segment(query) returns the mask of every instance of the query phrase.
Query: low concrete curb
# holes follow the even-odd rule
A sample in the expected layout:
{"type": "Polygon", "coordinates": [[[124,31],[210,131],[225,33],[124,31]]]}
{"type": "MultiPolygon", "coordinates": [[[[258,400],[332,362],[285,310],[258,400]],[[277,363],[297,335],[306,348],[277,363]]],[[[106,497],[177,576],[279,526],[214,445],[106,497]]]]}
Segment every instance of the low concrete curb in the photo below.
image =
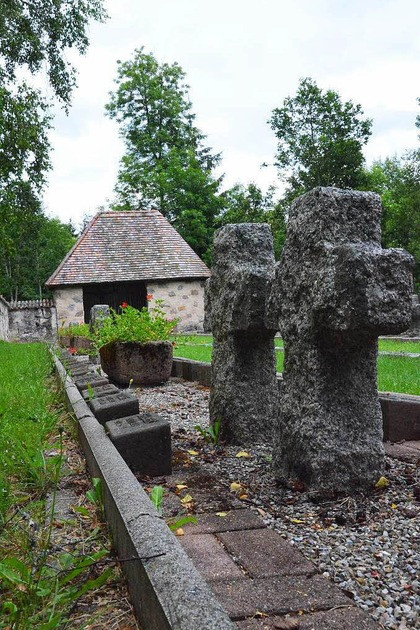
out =
{"type": "Polygon", "coordinates": [[[99,424],[58,358],[54,355],[55,366],[64,387],[67,404],[78,420],[79,437],[91,475],[102,479],[104,506],[107,519],[128,584],[135,611],[144,630],[234,630],[234,625],[190,560],[180,544],[156,510],[143,489],[99,424]]]}
{"type": "MultiPolygon", "coordinates": [[[[378,392],[383,416],[384,441],[388,441],[397,442],[402,440],[413,441],[420,440],[420,396],[388,392],[378,392]]],[[[182,378],[189,381],[196,381],[200,384],[206,386],[211,386],[211,364],[184,358],[177,357],[173,359],[172,376],[182,378]]],[[[277,374],[279,390],[281,389],[282,379],[282,374],[277,374]]]]}

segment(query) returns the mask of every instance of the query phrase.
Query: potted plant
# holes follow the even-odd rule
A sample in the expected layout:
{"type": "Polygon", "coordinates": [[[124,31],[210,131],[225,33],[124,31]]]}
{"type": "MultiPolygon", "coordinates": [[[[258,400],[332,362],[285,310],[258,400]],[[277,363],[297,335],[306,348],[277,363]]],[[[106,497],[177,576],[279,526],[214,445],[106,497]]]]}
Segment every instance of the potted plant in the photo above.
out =
{"type": "Polygon", "coordinates": [[[178,323],[178,319],[168,320],[160,307],[161,301],[156,300],[157,307],[149,310],[146,306],[140,310],[133,308],[123,301],[120,314],[111,308],[111,315],[104,320],[102,326],[97,332],[97,343],[100,355],[102,369],[115,382],[122,385],[134,384],[149,385],[159,384],[168,380],[172,371],[173,343],[168,339],[178,323]]]}

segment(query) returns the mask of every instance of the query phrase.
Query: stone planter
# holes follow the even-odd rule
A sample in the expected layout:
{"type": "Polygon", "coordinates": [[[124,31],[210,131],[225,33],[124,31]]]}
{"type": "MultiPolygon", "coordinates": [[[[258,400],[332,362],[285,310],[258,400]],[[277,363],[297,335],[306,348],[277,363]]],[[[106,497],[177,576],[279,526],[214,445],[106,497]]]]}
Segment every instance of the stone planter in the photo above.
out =
{"type": "Polygon", "coordinates": [[[58,337],[58,342],[61,347],[68,347],[72,346],[72,337],[71,337],[67,335],[62,335],[58,337]]]}
{"type": "Polygon", "coordinates": [[[78,349],[84,349],[88,350],[93,348],[93,342],[89,339],[85,337],[79,336],[75,336],[73,339],[73,347],[74,347],[78,349]]]}
{"type": "Polygon", "coordinates": [[[162,383],[168,380],[171,374],[173,353],[173,347],[171,341],[158,341],[145,343],[133,342],[112,342],[100,348],[101,365],[104,372],[108,375],[110,379],[121,385],[128,385],[131,379],[134,384],[145,385],[154,385],[162,383]]]}

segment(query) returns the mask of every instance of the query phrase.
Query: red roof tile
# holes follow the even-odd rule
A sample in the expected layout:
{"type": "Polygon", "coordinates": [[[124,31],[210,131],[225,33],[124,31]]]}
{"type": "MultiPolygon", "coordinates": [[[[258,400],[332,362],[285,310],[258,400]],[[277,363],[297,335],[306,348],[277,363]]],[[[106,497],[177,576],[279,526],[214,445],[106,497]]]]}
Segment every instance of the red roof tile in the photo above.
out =
{"type": "Polygon", "coordinates": [[[204,278],[210,275],[209,269],[160,212],[154,208],[145,210],[124,212],[107,211],[98,213],[92,220],[76,243],[46,283],[48,287],[120,281],[150,280],[180,278],[204,278]]]}

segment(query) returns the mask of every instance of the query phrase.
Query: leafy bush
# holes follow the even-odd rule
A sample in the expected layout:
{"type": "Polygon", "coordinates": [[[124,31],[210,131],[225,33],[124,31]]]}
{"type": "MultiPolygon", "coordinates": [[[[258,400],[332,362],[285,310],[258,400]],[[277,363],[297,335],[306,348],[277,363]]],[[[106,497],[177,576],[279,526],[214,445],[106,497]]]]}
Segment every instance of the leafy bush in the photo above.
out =
{"type": "Polygon", "coordinates": [[[163,341],[168,340],[180,319],[167,319],[163,310],[160,309],[161,301],[156,300],[157,308],[149,309],[145,307],[140,310],[123,303],[121,309],[121,313],[117,313],[114,309],[111,309],[111,315],[103,320],[103,326],[98,330],[96,341],[99,348],[108,343],[117,341],[122,342],[136,342],[163,341]]]}
{"type": "Polygon", "coordinates": [[[60,327],[58,331],[58,336],[66,336],[73,337],[77,336],[92,339],[92,335],[89,328],[89,324],[84,323],[82,324],[75,324],[65,327],[60,327]]]}

